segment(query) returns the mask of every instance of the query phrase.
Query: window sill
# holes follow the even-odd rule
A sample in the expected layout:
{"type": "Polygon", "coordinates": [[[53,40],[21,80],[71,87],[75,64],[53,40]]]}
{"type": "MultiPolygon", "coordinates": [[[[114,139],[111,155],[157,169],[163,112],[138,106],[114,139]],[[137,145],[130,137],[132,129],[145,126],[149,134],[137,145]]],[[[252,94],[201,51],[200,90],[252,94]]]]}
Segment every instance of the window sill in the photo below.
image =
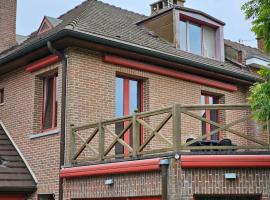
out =
{"type": "Polygon", "coordinates": [[[0,106],[4,106],[5,103],[0,103],[0,106]]]}
{"type": "Polygon", "coordinates": [[[54,130],[49,130],[44,132],[34,133],[33,132],[30,136],[30,139],[34,139],[44,137],[53,135],[61,133],[60,132],[60,130],[58,129],[52,129],[54,130]]]}

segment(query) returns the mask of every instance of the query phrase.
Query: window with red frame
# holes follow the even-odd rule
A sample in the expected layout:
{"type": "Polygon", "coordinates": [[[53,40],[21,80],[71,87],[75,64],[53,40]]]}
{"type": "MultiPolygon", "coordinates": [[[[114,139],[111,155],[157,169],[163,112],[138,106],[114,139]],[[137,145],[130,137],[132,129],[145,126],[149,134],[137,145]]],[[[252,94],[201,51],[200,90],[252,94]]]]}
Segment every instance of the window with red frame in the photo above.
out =
{"type": "MultiPolygon", "coordinates": [[[[116,117],[120,117],[134,113],[135,111],[142,112],[143,110],[143,84],[141,80],[139,80],[131,78],[119,76],[120,77],[116,77],[116,110],[116,117]]],[[[124,141],[132,146],[132,129],[129,129],[124,136],[124,141]]],[[[118,134],[121,133],[127,123],[128,122],[122,122],[120,123],[116,123],[116,131],[118,134]]],[[[118,144],[116,146],[116,153],[119,154],[123,153],[123,151],[128,154],[127,149],[124,149],[122,145],[118,144]]],[[[142,142],[143,133],[142,128],[141,131],[141,140],[142,142]]]]}
{"type": "Polygon", "coordinates": [[[3,104],[4,102],[4,88],[0,89],[0,104],[3,104]]]}
{"type": "Polygon", "coordinates": [[[57,117],[58,97],[58,76],[56,73],[55,75],[43,78],[43,99],[42,118],[42,130],[46,130],[53,129],[57,127],[57,117]]]}
{"type": "MultiPolygon", "coordinates": [[[[220,98],[221,97],[212,95],[206,94],[202,94],[201,97],[201,104],[204,105],[210,105],[219,104],[220,102],[220,98]]],[[[219,122],[220,115],[218,110],[203,110],[202,113],[202,117],[217,123],[219,122]]],[[[202,121],[202,135],[209,133],[214,130],[218,128],[217,127],[208,123],[202,121]]],[[[219,133],[217,133],[208,138],[207,136],[207,140],[219,140],[219,133]]]]}
{"type": "Polygon", "coordinates": [[[195,54],[200,55],[214,59],[216,56],[216,29],[203,25],[186,20],[185,20],[180,19],[180,48],[181,50],[190,52],[195,54]]]}

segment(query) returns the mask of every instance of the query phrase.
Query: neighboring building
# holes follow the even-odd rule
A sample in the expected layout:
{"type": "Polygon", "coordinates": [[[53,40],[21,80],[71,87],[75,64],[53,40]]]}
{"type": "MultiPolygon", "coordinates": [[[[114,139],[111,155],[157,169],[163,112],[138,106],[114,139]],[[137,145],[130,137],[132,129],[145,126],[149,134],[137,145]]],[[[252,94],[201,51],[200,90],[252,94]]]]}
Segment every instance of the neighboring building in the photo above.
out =
{"type": "Polygon", "coordinates": [[[258,60],[247,62],[251,59],[268,60],[268,56],[261,51],[225,40],[224,46],[223,30],[225,23],[200,11],[184,7],[184,1],[159,1],[151,5],[152,15],[148,17],[115,7],[96,0],[88,0],[58,18],[44,17],[38,30],[27,37],[16,36],[15,26],[16,16],[16,0],[8,0],[0,4],[0,102],[0,141],[9,145],[0,147],[0,175],[3,166],[8,168],[3,170],[7,179],[0,176],[0,199],[31,199],[35,200],[68,199],[105,199],[116,200],[123,199],[142,200],[146,199],[193,200],[217,199],[244,200],[270,200],[270,157],[269,132],[251,120],[251,112],[247,102],[249,88],[254,82],[262,80],[253,68],[261,65],[258,60]],[[4,157],[6,147],[15,154],[19,167],[13,169],[4,157]],[[2,179],[11,188],[15,187],[17,191],[1,191],[2,179]],[[4,171],[9,170],[19,174],[7,176],[4,171]],[[10,184],[14,177],[18,186],[10,184]],[[247,56],[239,58],[240,52],[247,56]],[[20,170],[25,171],[23,177],[20,170]],[[28,183],[29,189],[24,188],[28,183]]]}
{"type": "Polygon", "coordinates": [[[248,67],[250,70],[255,72],[259,69],[263,67],[269,68],[270,60],[270,56],[264,52],[263,42],[262,38],[257,40],[258,44],[258,48],[249,47],[239,43],[230,41],[231,40],[225,40],[225,53],[227,60],[233,62],[236,64],[244,65],[248,67]]]}

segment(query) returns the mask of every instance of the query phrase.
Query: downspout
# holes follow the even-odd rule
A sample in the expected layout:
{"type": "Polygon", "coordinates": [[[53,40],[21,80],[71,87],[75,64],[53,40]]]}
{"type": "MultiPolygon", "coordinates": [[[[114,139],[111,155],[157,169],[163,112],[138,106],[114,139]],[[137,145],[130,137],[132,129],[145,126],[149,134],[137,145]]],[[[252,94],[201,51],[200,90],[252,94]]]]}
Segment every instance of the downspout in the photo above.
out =
{"type": "MultiPolygon", "coordinates": [[[[65,150],[65,143],[66,137],[65,139],[66,129],[66,99],[67,79],[67,73],[68,59],[67,55],[56,50],[52,45],[50,41],[48,41],[47,44],[47,46],[50,52],[55,55],[59,56],[63,62],[62,69],[62,90],[61,109],[61,124],[60,147],[60,164],[59,168],[61,169],[64,164],[65,150]]],[[[59,200],[63,200],[63,177],[62,179],[59,175],[59,200]]]]}
{"type": "Polygon", "coordinates": [[[167,200],[168,198],[168,172],[169,160],[167,159],[162,159],[164,160],[160,160],[161,172],[161,177],[162,193],[162,200],[167,200]]]}

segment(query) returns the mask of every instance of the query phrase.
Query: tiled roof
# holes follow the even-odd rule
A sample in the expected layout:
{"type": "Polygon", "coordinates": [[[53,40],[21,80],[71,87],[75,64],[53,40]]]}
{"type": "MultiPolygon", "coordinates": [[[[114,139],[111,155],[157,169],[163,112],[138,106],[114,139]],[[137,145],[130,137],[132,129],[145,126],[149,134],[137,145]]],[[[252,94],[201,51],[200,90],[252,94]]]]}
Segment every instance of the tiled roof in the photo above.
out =
{"type": "Polygon", "coordinates": [[[116,41],[120,43],[124,43],[141,48],[146,48],[160,53],[174,56],[191,62],[209,66],[217,71],[225,71],[232,74],[236,77],[241,76],[241,77],[258,78],[258,76],[249,72],[248,70],[235,65],[229,62],[222,62],[196,55],[176,49],[172,44],[154,36],[146,29],[142,26],[136,24],[148,17],[129,11],[95,0],[88,0],[77,7],[58,18],[62,20],[62,22],[50,31],[46,33],[37,36],[35,32],[24,43],[9,50],[0,55],[0,61],[9,55],[17,52],[28,46],[36,43],[40,40],[50,36],[62,30],[71,30],[78,33],[98,36],[116,41]]]}
{"type": "Polygon", "coordinates": [[[270,61],[270,55],[268,55],[261,50],[259,49],[248,46],[245,45],[237,42],[234,42],[229,40],[225,40],[225,45],[229,46],[238,51],[244,51],[244,54],[245,52],[247,58],[249,58],[253,56],[255,56],[263,59],[268,60],[270,61]]]}
{"type": "Polygon", "coordinates": [[[31,174],[19,153],[16,148],[13,144],[1,125],[0,123],[0,193],[3,192],[32,192],[36,190],[36,184],[31,174]]]}

